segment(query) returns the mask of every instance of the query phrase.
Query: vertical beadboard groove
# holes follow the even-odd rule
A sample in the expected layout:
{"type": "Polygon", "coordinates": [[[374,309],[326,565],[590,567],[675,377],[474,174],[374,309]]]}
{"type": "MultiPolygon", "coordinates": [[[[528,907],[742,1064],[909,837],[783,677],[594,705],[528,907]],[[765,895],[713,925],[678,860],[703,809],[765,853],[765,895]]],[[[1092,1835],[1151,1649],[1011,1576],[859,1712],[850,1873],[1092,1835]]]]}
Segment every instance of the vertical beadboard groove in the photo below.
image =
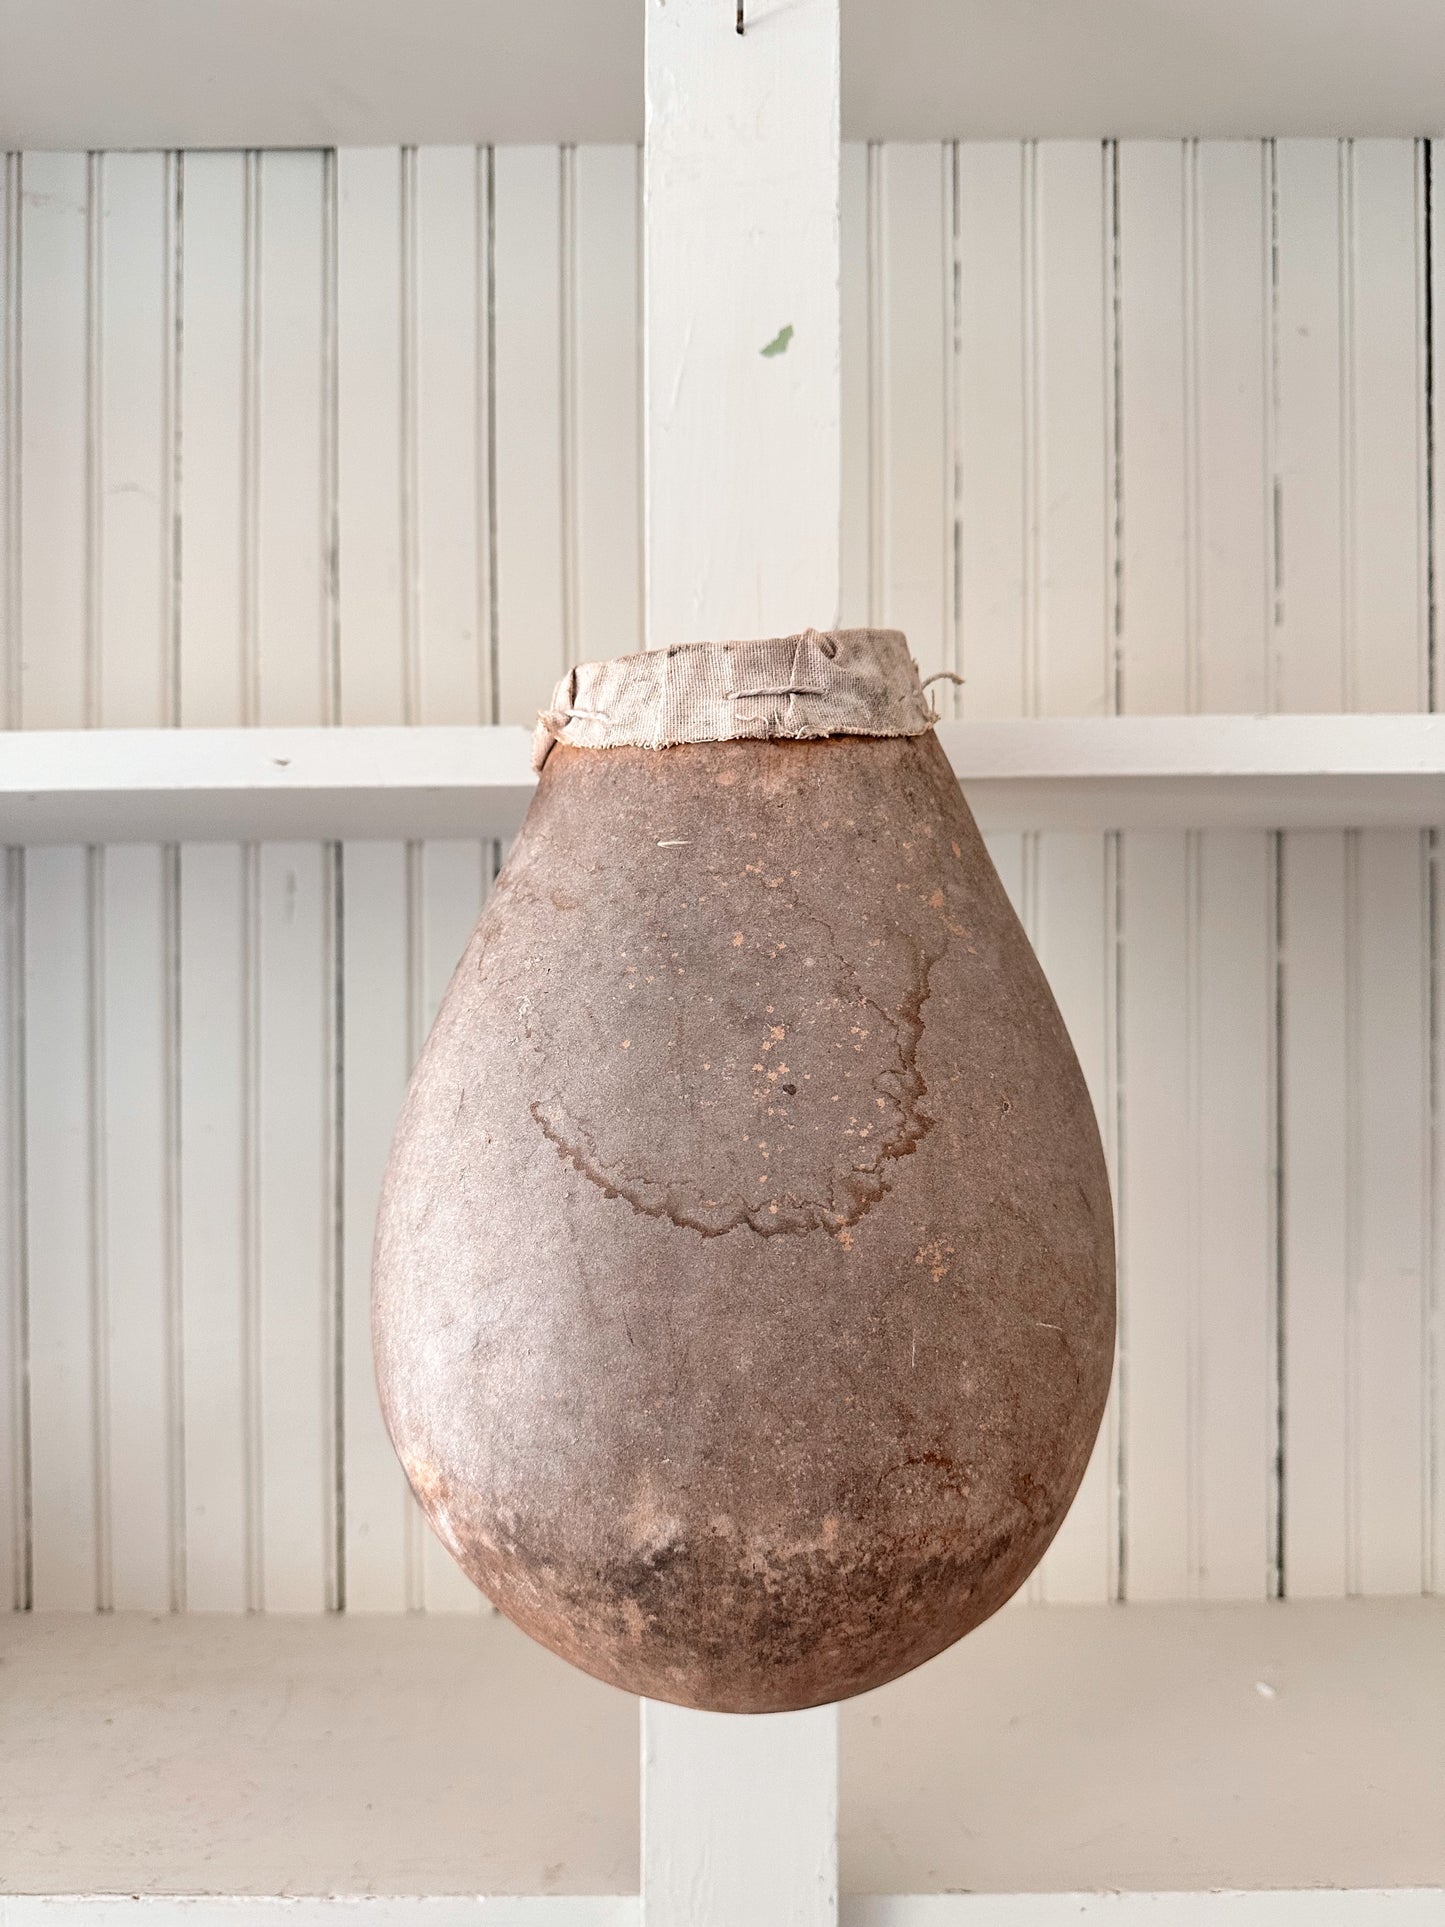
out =
{"type": "Polygon", "coordinates": [[[871,473],[868,450],[869,377],[868,150],[864,143],[844,142],[840,153],[840,371],[842,376],[840,558],[840,622],[844,627],[865,625],[869,616],[869,499],[871,473]]]}
{"type": "Polygon", "coordinates": [[[346,1237],[347,1054],[346,1049],[346,920],[344,844],[337,842],[328,846],[332,941],[331,1010],[332,1130],[330,1186],[331,1349],[331,1452],[330,1531],[327,1552],[329,1610],[339,1613],[346,1611],[348,1587],[347,1552],[348,1508],[347,1502],[346,1237]]]}
{"type": "Polygon", "coordinates": [[[1433,382],[1432,247],[1431,224],[1430,143],[1422,139],[1413,142],[1413,236],[1416,352],[1412,386],[1415,409],[1417,485],[1416,541],[1419,564],[1417,575],[1417,626],[1421,645],[1415,706],[1428,711],[1433,705],[1435,626],[1435,471],[1432,412],[1433,382]]]}
{"type": "MultiPolygon", "coordinates": [[[[1445,1294],[1441,1289],[1441,1009],[1439,1005],[1439,944],[1442,935],[1439,902],[1439,831],[1433,827],[1422,836],[1426,892],[1424,983],[1426,992],[1426,1205],[1424,1212],[1424,1289],[1420,1306],[1420,1355],[1424,1412],[1424,1591],[1445,1590],[1445,1429],[1445,1383],[1441,1374],[1441,1313],[1445,1308],[1445,1294]]],[[[1426,138],[1416,144],[1416,194],[1418,198],[1418,300],[1420,411],[1420,463],[1422,467],[1422,556],[1424,560],[1424,708],[1433,709],[1438,690],[1435,657],[1439,616],[1437,513],[1437,426],[1435,411],[1435,144],[1426,138]]]]}
{"type": "Polygon", "coordinates": [[[317,990],[317,1013],[322,1025],[320,1048],[322,1083],[320,1099],[327,1124],[320,1172],[323,1194],[318,1215],[318,1261],[323,1275],[318,1393],[322,1404],[320,1524],[323,1542],[319,1551],[320,1589],[312,1608],[333,1613],[340,1604],[340,1518],[344,1506],[340,1441],[340,1251],[334,1212],[341,1134],[339,1051],[338,903],[334,885],[340,846],[330,842],[317,851],[322,954],[317,990]]]}
{"type": "Polygon", "coordinates": [[[94,727],[100,719],[100,668],[98,643],[102,528],[102,485],[100,451],[102,398],[101,341],[102,264],[101,231],[103,155],[89,152],[86,157],[85,262],[84,531],[82,718],[85,727],[94,727]]]}
{"type": "MultiPolygon", "coordinates": [[[[1107,987],[1104,1002],[1104,1059],[1106,1070],[1102,1131],[1108,1167],[1113,1179],[1116,1228],[1122,1213],[1123,1050],[1121,1016],[1123,992],[1124,936],[1121,832],[1110,832],[1104,838],[1104,929],[1107,964],[1107,987]]],[[[1126,1408],[1125,1368],[1127,1349],[1121,1275],[1118,1280],[1120,1310],[1109,1412],[1106,1416],[1105,1439],[1110,1477],[1113,1530],[1109,1545],[1110,1599],[1127,1600],[1127,1498],[1124,1413],[1126,1408]]]]}
{"type": "MultiPolygon", "coordinates": [[[[645,281],[646,194],[642,148],[633,149],[634,186],[633,217],[636,245],[634,269],[634,302],[638,322],[633,374],[635,389],[633,427],[638,453],[633,503],[637,532],[634,581],[638,612],[638,649],[645,649],[647,626],[647,525],[646,502],[647,472],[645,281]]],[[[840,355],[843,329],[840,313],[840,355]]],[[[840,227],[843,218],[840,192],[840,227]]],[[[841,599],[842,569],[840,564],[840,603],[841,599]]],[[[840,157],[840,177],[844,166],[840,157]]]]}
{"type": "MultiPolygon", "coordinates": [[[[1445,1408],[1441,1372],[1441,1178],[1440,839],[1437,827],[1423,832],[1425,1037],[1426,1041],[1425,1146],[1421,1324],[1422,1407],[1424,1412],[1422,1498],[1422,1588],[1429,1593],[1445,1587],[1442,1474],[1445,1464],[1445,1408]]],[[[1423,138],[1416,143],[1418,360],[1424,661],[1422,699],[1426,710],[1435,709],[1438,608],[1436,357],[1434,142],[1423,138]]]]}
{"type": "Polygon", "coordinates": [[[1269,363],[1265,428],[1270,499],[1269,550],[1269,602],[1272,626],[1267,668],[1266,700],[1270,711],[1281,708],[1283,628],[1283,503],[1280,461],[1281,365],[1281,303],[1279,158],[1276,141],[1265,142],[1266,168],[1268,276],[1267,322],[1269,363]]]}
{"type": "MultiPolygon", "coordinates": [[[[1117,1247],[1117,1330],[1116,1347],[1117,1427],[1115,1447],[1117,1598],[1129,1599],[1132,1581],[1129,1503],[1132,1321],[1130,1315],[1131,1272],[1125,1233],[1131,1200],[1128,1178],[1128,1051],[1124,1017],[1128,972],[1126,844],[1121,832],[1111,833],[1114,952],[1111,1134],[1117,1247]]],[[[1121,197],[1118,141],[1105,141],[1101,149],[1105,222],[1105,387],[1107,520],[1105,529],[1107,674],[1110,709],[1116,714],[1123,705],[1123,637],[1127,600],[1125,566],[1126,480],[1124,462],[1123,377],[1124,344],[1121,197]]]]}
{"type": "MultiPolygon", "coordinates": [[[[241,996],[241,1084],[238,1121],[240,1141],[240,1390],[243,1547],[240,1604],[245,1611],[261,1611],[265,1601],[264,1432],[262,1366],[261,1235],[261,1014],[259,860],[257,846],[248,843],[240,850],[241,996]]],[[[240,392],[240,722],[253,726],[263,715],[260,622],[261,584],[262,179],[260,154],[252,148],[243,156],[242,309],[240,392]]]]}
{"type": "Polygon", "coordinates": [[[1355,415],[1356,373],[1355,316],[1356,297],[1356,236],[1354,182],[1354,143],[1346,140],[1338,143],[1339,308],[1340,458],[1340,552],[1341,660],[1340,681],[1343,708],[1353,710],[1357,705],[1356,668],[1358,615],[1357,604],[1357,498],[1355,478],[1358,458],[1355,415]]]}
{"type": "Polygon", "coordinates": [[[21,155],[8,151],[4,157],[3,252],[0,256],[0,395],[4,399],[0,414],[0,613],[4,626],[4,645],[0,655],[0,717],[8,729],[21,725],[20,586],[21,525],[20,464],[21,428],[20,355],[21,274],[21,155]]]}
{"type": "MultiPolygon", "coordinates": [[[[963,347],[963,264],[961,254],[961,205],[960,144],[955,139],[944,147],[946,240],[945,255],[945,481],[948,509],[948,549],[946,561],[947,609],[945,656],[947,666],[957,677],[963,668],[963,483],[960,411],[963,347]]],[[[946,683],[937,686],[948,694],[948,706],[939,713],[957,717],[963,710],[960,686],[946,683]]]]}
{"type": "MultiPolygon", "coordinates": [[[[1274,1430],[1269,1489],[1272,1598],[1286,1598],[1289,1586],[1289,1425],[1288,1250],[1287,1019],[1285,836],[1271,834],[1272,895],[1270,940],[1272,997],[1271,1052],[1273,1267],[1271,1348],[1274,1430]]],[[[1280,552],[1281,523],[1278,454],[1279,414],[1279,269],[1277,161],[1274,141],[1265,140],[1260,151],[1261,231],[1261,513],[1265,528],[1260,586],[1262,628],[1260,666],[1262,706],[1269,711],[1276,707],[1279,686],[1280,552]]]]}
{"type": "Polygon", "coordinates": [[[262,1322],[260,1260],[261,1011],[259,849],[250,843],[241,849],[241,923],[243,952],[241,977],[242,1085],[240,1096],[241,1167],[239,1172],[241,1244],[241,1384],[243,1527],[242,1601],[244,1611],[261,1611],[265,1598],[265,1505],[261,1358],[262,1322]]]}
{"type": "Polygon", "coordinates": [[[1344,1563],[1345,1590],[1353,1596],[1363,1590],[1361,1534],[1360,1449],[1360,1203],[1358,1193],[1361,1118],[1359,869],[1360,840],[1358,831],[1344,833],[1344,939],[1345,1047],[1344,1124],[1347,1178],[1344,1202],[1345,1352],[1346,1361],[1342,1418],[1345,1473],[1344,1563]]]}
{"type": "Polygon", "coordinates": [[[29,1348],[26,1214],[25,1105],[24,905],[25,901],[24,851],[5,849],[0,881],[0,1071],[0,1255],[0,1278],[4,1281],[3,1322],[0,1326],[0,1371],[0,1412],[8,1469],[7,1488],[0,1499],[0,1610],[7,1596],[12,1610],[29,1610],[33,1600],[28,1352],[29,1348]]]}
{"type": "Polygon", "coordinates": [[[106,1043],[102,987],[105,975],[103,887],[107,851],[93,846],[86,851],[85,883],[86,903],[86,1044],[90,1101],[87,1107],[88,1208],[91,1333],[92,1471],[95,1553],[95,1608],[107,1612],[114,1606],[112,1563],[113,1522],[109,1473],[112,1439],[110,1417],[110,1317],[106,1239],[106,1105],[108,1093],[103,1071],[106,1043]]]}
{"type": "Polygon", "coordinates": [[[1438,1443],[1436,1432],[1434,1334],[1436,1252],[1434,1210],[1436,1141],[1435,1032],[1437,1009],[1435,981],[1436,934],[1435,919],[1435,830],[1421,832],[1416,839],[1421,892],[1420,958],[1421,1034],[1425,1047],[1425,1067],[1420,1091],[1421,1205],[1418,1228],[1421,1285],[1415,1339],[1418,1349],[1418,1393],[1420,1404],[1419,1576],[1421,1593],[1432,1592],[1435,1581],[1435,1473],[1438,1443]]]}
{"type": "Polygon", "coordinates": [[[239,578],[240,722],[253,726],[260,718],[259,574],[260,556],[259,450],[260,438],[260,251],[261,191],[260,154],[250,149],[244,155],[240,404],[239,578]]]}
{"type": "Polygon", "coordinates": [[[1428,831],[1427,941],[1429,949],[1427,1038],[1428,1042],[1428,1146],[1429,1200],[1426,1224],[1427,1241],[1423,1347],[1427,1425],[1426,1501],[1427,1505],[1425,1579],[1427,1592],[1445,1592],[1445,1282],[1445,1255],[1442,1251],[1442,1162],[1445,1158],[1445,1134],[1442,1130],[1442,994],[1441,946],[1445,896],[1441,887],[1441,845],[1438,829],[1428,831]]]}
{"type": "Polygon", "coordinates": [[[1270,1563],[1268,1595],[1283,1600],[1288,1590],[1286,1447],[1288,1428],[1287,1394],[1286,1253],[1288,1247],[1285,1116],[1286,1011],[1285,974],[1285,839],[1281,832],[1270,833],[1270,898],[1269,975],[1271,1002],[1269,1087],[1270,1093],[1270,1142],[1273,1161],[1270,1186],[1272,1287],[1270,1353],[1273,1428],[1267,1520],[1270,1563]]]}
{"type": "Polygon", "coordinates": [[[1022,380],[1022,536],[1024,563],[1022,574],[1022,712],[1033,717],[1043,712],[1040,626],[1042,554],[1041,550],[1043,469],[1042,450],[1042,379],[1040,345],[1040,233],[1037,142],[1023,143],[1020,203],[1021,238],[1022,380]]]}
{"type": "Polygon", "coordinates": [[[398,479],[400,511],[402,694],[401,721],[409,725],[421,720],[421,655],[419,563],[418,334],[418,218],[417,149],[406,145],[400,151],[399,302],[400,473],[398,479]]]}
{"type": "MultiPolygon", "coordinates": [[[[405,845],[404,872],[404,945],[405,967],[404,1002],[405,1050],[407,1065],[414,1064],[422,1043],[422,871],[423,845],[413,842],[405,845]]],[[[403,1593],[407,1611],[420,1612],[425,1609],[425,1537],[428,1529],[416,1505],[408,1505],[405,1512],[403,1593]]]]}
{"type": "MultiPolygon", "coordinates": [[[[166,1266],[165,1302],[169,1404],[169,1587],[171,1610],[185,1611],[188,1603],[188,1523],[183,1256],[182,1109],[182,861],[179,843],[166,847],[165,946],[167,1035],[166,1266]]],[[[175,150],[166,156],[167,313],[165,319],[166,490],[163,535],[169,562],[164,710],[167,723],[178,727],[182,721],[183,532],[182,528],[183,436],[181,403],[184,371],[184,154],[175,150]]]]}
{"type": "Polygon", "coordinates": [[[181,1156],[181,869],[179,845],[168,845],[163,848],[163,979],[165,1051],[164,1080],[164,1239],[163,1310],[167,1460],[167,1540],[166,1599],[173,1613],[186,1609],[186,1489],[184,1332],[182,1295],[181,1156]]]}
{"type": "MultiPolygon", "coordinates": [[[[1442,943],[1445,939],[1445,895],[1441,886],[1441,839],[1437,828],[1426,833],[1429,853],[1428,935],[1430,950],[1429,985],[1429,1174],[1426,1366],[1430,1439],[1427,1585],[1434,1592],[1445,1591],[1445,1057],[1445,1020],[1442,1016],[1442,943]]],[[[1439,710],[1440,513],[1442,505],[1439,477],[1440,436],[1439,339],[1442,306],[1437,281],[1442,254],[1436,231],[1436,142],[1421,142],[1424,212],[1423,306],[1427,528],[1426,708],[1439,710]]]]}
{"type": "Polygon", "coordinates": [[[1422,431],[1424,446],[1426,589],[1426,662],[1424,706],[1431,713],[1439,708],[1438,657],[1440,586],[1438,569],[1440,554],[1439,424],[1437,386],[1439,347],[1437,335],[1440,313],[1437,276],[1440,253],[1436,239],[1435,141],[1420,141],[1421,228],[1423,239],[1420,294],[1422,346],[1422,431]]]}
{"type": "Polygon", "coordinates": [[[491,145],[478,150],[480,243],[479,267],[482,278],[481,313],[485,332],[481,346],[482,374],[478,389],[485,409],[484,430],[486,598],[487,721],[500,723],[500,614],[499,597],[497,487],[498,473],[497,424],[495,150],[491,145]]]}
{"type": "MultiPolygon", "coordinates": [[[[402,645],[403,649],[402,722],[415,723],[421,717],[421,619],[418,415],[418,157],[416,147],[402,146],[401,155],[399,280],[400,350],[400,516],[402,645]]],[[[404,959],[403,1015],[406,1063],[414,1063],[418,1049],[420,871],[424,849],[414,840],[404,846],[404,959]]],[[[403,1595],[407,1611],[420,1612],[425,1604],[423,1523],[415,1506],[403,1499],[403,1595]]]]}
{"type": "Polygon", "coordinates": [[[866,201],[868,302],[867,307],[868,345],[867,353],[868,565],[868,625],[880,625],[883,575],[884,513],[883,479],[887,457],[886,428],[883,407],[884,368],[886,352],[885,317],[881,299],[882,265],[885,237],[882,185],[883,147],[872,141],[867,148],[866,201]]]}
{"type": "Polygon", "coordinates": [[[325,642],[324,721],[332,726],[341,723],[341,648],[338,570],[339,540],[339,465],[338,248],[338,200],[336,150],[327,150],[323,156],[321,231],[322,259],[321,308],[321,341],[323,406],[321,485],[318,509],[321,519],[320,536],[324,561],[322,584],[322,619],[325,642]]]}
{"type": "MultiPolygon", "coordinates": [[[[180,1074],[180,849],[173,843],[159,849],[160,884],[161,1108],[161,1248],[160,1311],[163,1383],[161,1389],[163,1454],[165,1466],[163,1568],[156,1576],[156,1600],[173,1612],[184,1610],[186,1557],[183,1325],[181,1297],[180,1074]]],[[[160,619],[157,722],[174,726],[180,721],[180,471],[182,160],[170,150],[162,156],[160,359],[162,420],[160,425],[158,517],[160,619]]]]}
{"type": "Polygon", "coordinates": [[[1112,513],[1108,526],[1108,566],[1110,590],[1108,663],[1109,707],[1116,714],[1124,707],[1122,639],[1127,605],[1124,553],[1126,482],[1124,458],[1123,382],[1124,358],[1122,235],[1119,142],[1111,139],[1102,144],[1102,161],[1106,215],[1107,307],[1105,367],[1107,417],[1109,422],[1108,469],[1112,513]]]}
{"type": "Polygon", "coordinates": [[[1130,1195],[1125,1166],[1127,1134],[1127,1041],[1122,1016],[1128,984],[1128,968],[1125,913],[1124,840],[1120,831],[1108,833],[1111,856],[1113,955],[1112,1008],[1114,1020],[1111,1038],[1112,1100],[1109,1113],[1116,1234],[1116,1283],[1117,1291],[1115,1381],[1118,1414],[1113,1466],[1117,1508],[1114,1562],[1117,1600],[1125,1603],[1132,1597],[1128,1506],[1130,1461],[1127,1422],[1131,1400],[1131,1363],[1130,1272],[1122,1230],[1130,1195]]]}
{"type": "Polygon", "coordinates": [[[169,672],[166,715],[168,723],[178,726],[182,723],[182,601],[184,548],[182,522],[183,447],[182,402],[184,372],[184,230],[185,156],[179,151],[167,155],[170,172],[167,212],[169,227],[169,351],[166,358],[168,427],[170,453],[167,506],[170,524],[170,607],[169,672]]]}
{"type": "MultiPolygon", "coordinates": [[[[326,1493],[325,1608],[332,1613],[346,1610],[345,1359],[345,1153],[346,1131],[345,918],[343,845],[338,841],[325,846],[325,875],[330,971],[326,992],[331,1126],[326,1177],[328,1296],[327,1344],[330,1476],[326,1493]]],[[[322,267],[322,354],[325,397],[321,511],[324,559],[323,616],[325,643],[325,721],[333,726],[341,723],[342,662],[339,569],[340,532],[339,373],[339,198],[337,154],[330,148],[323,156],[322,267]]]]}
{"type": "Polygon", "coordinates": [[[1183,591],[1184,707],[1194,713],[1200,709],[1203,682],[1202,598],[1203,594],[1203,495],[1202,476],[1203,424],[1201,418],[1201,233],[1199,141],[1187,140],[1181,144],[1183,239],[1182,340],[1183,498],[1183,591]]]}
{"type": "Polygon", "coordinates": [[[1188,1597],[1203,1596],[1206,1556],[1203,1528],[1205,1497],[1201,1372],[1204,1352],[1204,1279],[1202,1275],[1205,1201],[1202,1184],[1203,1122],[1203,1066],[1201,1060],[1201,1007],[1202,835],[1189,831],[1184,838],[1185,981],[1183,1003],[1187,1118],[1183,1132],[1188,1172],[1186,1289],[1184,1414],[1185,1464],[1185,1590],[1188,1597]]]}
{"type": "Polygon", "coordinates": [[[578,222],[577,149],[565,143],[559,153],[558,283],[559,321],[558,339],[560,540],[562,660],[567,667],[579,659],[581,648],[579,560],[579,468],[580,464],[578,376],[578,222]]]}
{"type": "MultiPolygon", "coordinates": [[[[86,1147],[90,1392],[92,1414],[90,1482],[93,1512],[95,1609],[106,1612],[112,1607],[111,1556],[112,1521],[109,1500],[109,1327],[104,1226],[105,1196],[105,1087],[102,1071],[104,1040],[101,989],[105,967],[101,896],[105,851],[92,847],[85,852],[84,971],[86,1086],[86,1147]]],[[[100,721],[100,624],[102,529],[101,419],[103,403],[101,345],[102,264],[101,235],[103,155],[86,154],[85,220],[84,381],[84,513],[82,723],[92,728],[100,721]]]]}

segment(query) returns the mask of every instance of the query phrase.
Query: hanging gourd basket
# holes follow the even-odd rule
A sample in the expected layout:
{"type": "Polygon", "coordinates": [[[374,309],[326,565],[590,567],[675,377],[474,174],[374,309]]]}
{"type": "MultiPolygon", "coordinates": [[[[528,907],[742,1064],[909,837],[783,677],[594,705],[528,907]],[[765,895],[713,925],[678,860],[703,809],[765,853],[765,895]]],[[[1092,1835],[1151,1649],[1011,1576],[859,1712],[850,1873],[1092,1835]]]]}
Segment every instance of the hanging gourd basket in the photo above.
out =
{"type": "Polygon", "coordinates": [[[382,1406],[407,1475],[433,1526],[477,1586],[525,1631],[589,1672],[638,1694],[726,1711],[794,1709],[859,1693],[926,1661],[1000,1607],[1044,1554],[1083,1475],[1108,1393],[1114,1337],[1114,1253],[1110,1194],[1093,1108],[1058,1010],[935,736],[929,701],[897,632],[850,631],[660,650],[574,670],[538,727],[539,790],[448,993],[410,1086],[387,1176],[376,1245],[374,1333],[382,1406]]]}

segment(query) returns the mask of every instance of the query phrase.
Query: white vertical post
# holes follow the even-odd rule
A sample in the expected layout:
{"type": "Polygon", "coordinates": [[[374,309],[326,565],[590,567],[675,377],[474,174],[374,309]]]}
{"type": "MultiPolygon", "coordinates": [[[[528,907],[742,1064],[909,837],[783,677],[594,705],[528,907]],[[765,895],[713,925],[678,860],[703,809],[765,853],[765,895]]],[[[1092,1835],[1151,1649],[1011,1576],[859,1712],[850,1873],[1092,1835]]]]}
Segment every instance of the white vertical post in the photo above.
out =
{"type": "Polygon", "coordinates": [[[646,515],[649,644],[786,633],[803,626],[832,627],[838,602],[841,484],[838,0],[746,0],[746,32],[736,34],[734,0],[648,0],[645,203],[646,515]]]}
{"type": "MultiPolygon", "coordinates": [[[[779,634],[835,624],[839,597],[841,486],[838,0],[745,0],[745,33],[737,34],[735,0],[647,0],[647,105],[645,179],[645,332],[647,629],[649,644],[779,634]]],[[[642,1708],[642,1899],[645,1927],[823,1927],[837,1919],[837,1713],[832,1709],[758,1717],[701,1714],[647,1701],[642,1708]]]]}

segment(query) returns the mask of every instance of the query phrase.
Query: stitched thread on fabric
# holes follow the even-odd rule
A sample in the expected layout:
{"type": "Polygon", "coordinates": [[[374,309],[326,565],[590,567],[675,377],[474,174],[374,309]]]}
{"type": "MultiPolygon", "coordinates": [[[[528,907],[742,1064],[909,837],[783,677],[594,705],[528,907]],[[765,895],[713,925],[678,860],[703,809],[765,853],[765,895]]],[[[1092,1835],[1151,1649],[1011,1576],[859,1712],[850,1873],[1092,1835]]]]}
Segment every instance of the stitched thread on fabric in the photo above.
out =
{"type": "Polygon", "coordinates": [[[843,735],[890,737],[925,734],[937,719],[901,631],[855,629],[826,632],[809,630],[790,637],[688,644],[576,666],[557,686],[550,708],[539,714],[533,749],[533,767],[540,771],[554,743],[589,748],[626,746],[656,748],[739,739],[814,739],[843,735]]]}

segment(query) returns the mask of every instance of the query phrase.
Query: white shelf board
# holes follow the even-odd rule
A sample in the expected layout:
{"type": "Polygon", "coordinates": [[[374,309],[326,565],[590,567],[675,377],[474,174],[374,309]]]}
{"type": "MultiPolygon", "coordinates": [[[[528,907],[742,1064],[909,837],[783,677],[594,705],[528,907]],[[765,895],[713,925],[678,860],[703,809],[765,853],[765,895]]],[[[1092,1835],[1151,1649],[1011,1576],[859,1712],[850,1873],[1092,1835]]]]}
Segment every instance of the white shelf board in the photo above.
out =
{"type": "Polygon", "coordinates": [[[1143,716],[1027,719],[940,724],[939,735],[983,829],[1353,828],[1426,826],[1445,822],[1445,716],[1412,714],[1143,716]]]}
{"type": "Polygon", "coordinates": [[[497,1616],[34,1615],[0,1619],[0,1893],[272,1895],[629,1895],[637,1890],[636,1702],[559,1662],[497,1616]]]}
{"type": "MultiPolygon", "coordinates": [[[[518,726],[235,730],[21,731],[0,734],[0,844],[354,838],[507,837],[516,831],[533,788],[529,733],[518,726]]],[[[1153,716],[943,723],[939,734],[984,830],[1256,827],[1271,828],[1409,827],[1445,823],[1445,715],[1153,716]]]]}
{"type": "MultiPolygon", "coordinates": [[[[0,145],[72,148],[641,140],[643,8],[638,0],[535,0],[513,7],[462,0],[264,0],[59,0],[4,8],[4,60],[0,62],[0,145]]],[[[1445,11],[1421,0],[1153,0],[1146,6],[1098,0],[1006,5],[996,0],[846,0],[843,9],[843,133],[851,140],[1085,136],[1421,135],[1441,131],[1445,11]]],[[[747,0],[752,31],[762,33],[778,0],[747,0]]]]}
{"type": "Polygon", "coordinates": [[[35,843],[501,837],[515,833],[534,788],[530,733],[519,727],[394,727],[24,731],[0,734],[0,843],[35,843]]]}
{"type": "MultiPolygon", "coordinates": [[[[637,1703],[553,1660],[498,1618],[20,1616],[0,1621],[0,1890],[0,1927],[56,1920],[41,1897],[67,1895],[60,1918],[119,1924],[135,1914],[166,1927],[202,1927],[165,1896],[252,1896],[233,1927],[283,1917],[263,1901],[318,1896],[283,1918],[295,1927],[341,1919],[420,1927],[636,1927],[637,1703]],[[75,1896],[139,1896],[85,1907],[75,1896]]],[[[1061,1927],[1086,1922],[1421,1924],[1445,1918],[1445,1599],[1274,1604],[1012,1608],[922,1671],[842,1709],[842,1875],[845,1927],[1061,1927]]]]}
{"type": "Polygon", "coordinates": [[[1445,1920],[1445,1598],[1244,1604],[1013,1607],[926,1668],[844,1709],[842,1886],[853,1893],[1045,1893],[1394,1888],[1442,1890],[1435,1904],[1445,1920]]]}

